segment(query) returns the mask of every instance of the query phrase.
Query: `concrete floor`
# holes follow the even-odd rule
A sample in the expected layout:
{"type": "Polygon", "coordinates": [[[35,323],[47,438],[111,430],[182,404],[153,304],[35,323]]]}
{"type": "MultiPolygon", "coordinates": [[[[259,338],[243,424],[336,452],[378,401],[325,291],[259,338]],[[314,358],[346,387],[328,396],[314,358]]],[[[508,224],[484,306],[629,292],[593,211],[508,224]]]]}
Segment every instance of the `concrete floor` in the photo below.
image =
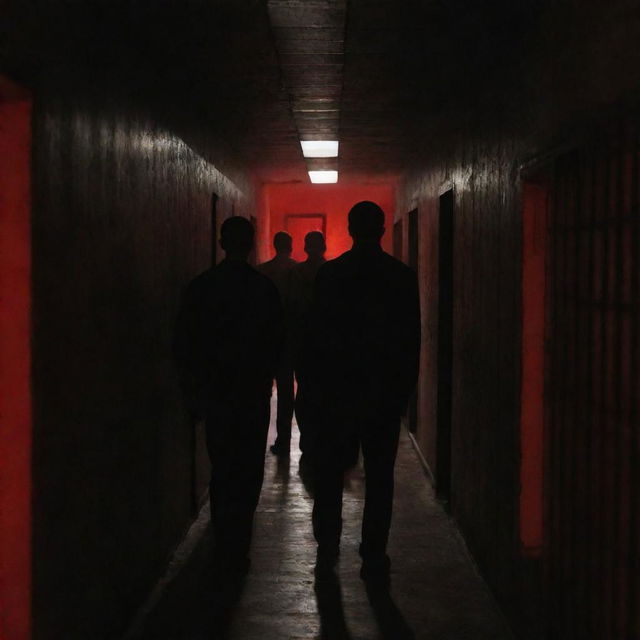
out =
{"type": "MultiPolygon", "coordinates": [[[[322,638],[330,640],[416,639],[443,640],[504,640],[512,638],[484,583],[474,570],[458,534],[435,498],[406,433],[401,439],[396,470],[395,508],[389,550],[392,561],[392,585],[389,597],[369,597],[358,575],[360,563],[357,553],[360,519],[363,502],[363,473],[359,467],[346,477],[344,507],[345,522],[337,580],[314,587],[315,546],[310,523],[312,500],[298,473],[297,428],[291,458],[287,465],[267,452],[263,491],[256,518],[251,571],[241,592],[221,595],[212,589],[207,563],[210,546],[206,507],[192,531],[192,550],[183,548],[152,605],[129,637],[144,640],[200,640],[227,637],[233,640],[297,640],[322,638]]],[[[275,438],[273,423],[269,443],[275,438]]]]}

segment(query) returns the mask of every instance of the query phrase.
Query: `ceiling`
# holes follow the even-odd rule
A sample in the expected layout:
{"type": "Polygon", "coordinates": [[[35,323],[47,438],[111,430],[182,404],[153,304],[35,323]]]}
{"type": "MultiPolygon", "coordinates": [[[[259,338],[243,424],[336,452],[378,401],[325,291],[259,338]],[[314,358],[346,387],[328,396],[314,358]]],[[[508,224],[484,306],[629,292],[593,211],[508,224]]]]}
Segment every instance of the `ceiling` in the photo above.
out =
{"type": "Polygon", "coordinates": [[[434,131],[466,114],[479,88],[505,83],[508,64],[518,56],[534,1],[486,0],[264,0],[125,0],[72,2],[13,0],[0,15],[0,66],[33,82],[53,67],[84,65],[93,74],[100,70],[156,106],[163,104],[166,112],[181,115],[183,121],[198,121],[253,168],[261,182],[308,181],[306,168],[319,168],[303,159],[299,139],[337,138],[341,145],[337,164],[341,180],[385,181],[400,175],[417,154],[426,152],[434,131]]]}

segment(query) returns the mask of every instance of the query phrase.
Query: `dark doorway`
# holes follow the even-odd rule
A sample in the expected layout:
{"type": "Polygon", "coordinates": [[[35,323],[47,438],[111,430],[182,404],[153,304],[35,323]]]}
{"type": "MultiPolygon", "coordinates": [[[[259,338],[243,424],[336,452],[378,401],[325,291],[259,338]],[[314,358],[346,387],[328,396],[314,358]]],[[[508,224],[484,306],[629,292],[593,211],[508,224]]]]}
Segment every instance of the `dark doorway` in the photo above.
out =
{"type": "Polygon", "coordinates": [[[436,479],[436,490],[439,498],[448,503],[450,498],[451,484],[451,442],[452,420],[452,371],[453,349],[453,270],[454,248],[454,197],[453,190],[449,190],[439,197],[439,287],[438,336],[438,348],[437,431],[436,454],[437,458],[436,479]]]}
{"type": "Polygon", "coordinates": [[[529,557],[539,557],[543,548],[544,476],[543,466],[544,456],[544,422],[545,400],[544,392],[545,370],[545,347],[546,257],[549,179],[544,171],[540,171],[534,176],[529,176],[522,184],[522,320],[520,442],[520,536],[523,552],[529,557]]]}
{"type": "MultiPolygon", "coordinates": [[[[256,266],[257,264],[257,251],[256,244],[254,241],[254,245],[249,256],[249,264],[256,266]]],[[[256,216],[250,216],[250,221],[254,229],[255,233],[255,238],[258,239],[258,222],[256,216]]]]}
{"type": "Polygon", "coordinates": [[[218,250],[218,239],[217,216],[217,208],[218,196],[216,193],[212,193],[211,200],[210,216],[211,234],[211,265],[214,266],[217,264],[218,250]]]}
{"type": "Polygon", "coordinates": [[[402,260],[403,240],[403,231],[402,220],[398,220],[394,225],[393,230],[393,256],[399,260],[402,260]]]}
{"type": "MultiPolygon", "coordinates": [[[[418,274],[419,236],[419,216],[418,209],[413,209],[408,216],[408,265],[418,274]]],[[[418,418],[418,393],[416,389],[409,401],[407,420],[409,430],[413,433],[417,432],[418,418]]]]}

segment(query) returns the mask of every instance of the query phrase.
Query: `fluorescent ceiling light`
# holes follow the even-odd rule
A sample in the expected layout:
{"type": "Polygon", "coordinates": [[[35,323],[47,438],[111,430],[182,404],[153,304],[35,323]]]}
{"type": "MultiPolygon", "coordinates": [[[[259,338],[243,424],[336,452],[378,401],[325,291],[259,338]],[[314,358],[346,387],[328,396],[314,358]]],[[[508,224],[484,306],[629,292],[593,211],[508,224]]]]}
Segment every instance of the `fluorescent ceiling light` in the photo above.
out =
{"type": "Polygon", "coordinates": [[[322,171],[308,171],[311,182],[315,184],[320,184],[337,183],[338,179],[338,172],[334,170],[324,170],[322,171]]]}
{"type": "Polygon", "coordinates": [[[300,143],[302,147],[304,157],[309,158],[316,158],[337,157],[338,153],[339,141],[326,141],[301,141],[300,143]]]}

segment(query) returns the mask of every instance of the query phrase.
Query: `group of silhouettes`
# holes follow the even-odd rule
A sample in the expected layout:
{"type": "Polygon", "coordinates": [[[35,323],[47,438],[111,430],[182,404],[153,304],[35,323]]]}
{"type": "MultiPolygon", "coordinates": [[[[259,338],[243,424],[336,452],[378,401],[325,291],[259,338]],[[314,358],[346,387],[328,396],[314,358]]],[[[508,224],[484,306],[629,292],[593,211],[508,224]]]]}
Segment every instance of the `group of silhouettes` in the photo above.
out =
{"type": "Polygon", "coordinates": [[[348,213],[348,227],[354,247],[334,260],[325,261],[325,238],[321,232],[310,232],[305,238],[306,261],[299,263],[291,259],[292,239],[284,231],[274,235],[275,258],[254,268],[247,261],[254,244],[254,228],[246,218],[235,216],[224,220],[219,240],[226,258],[193,280],[186,289],[175,336],[175,356],[191,412],[205,419],[208,450],[212,466],[210,492],[214,541],[213,560],[216,573],[228,580],[248,572],[253,519],[262,487],[273,381],[277,387],[277,438],[270,451],[283,458],[289,455],[294,405],[300,433],[301,461],[312,480],[314,502],[312,524],[317,546],[316,575],[334,572],[339,556],[342,521],[342,497],[345,468],[355,462],[361,448],[365,475],[365,501],[360,549],[362,579],[372,585],[388,588],[390,564],[386,551],[392,512],[395,461],[402,417],[417,380],[419,359],[420,319],[417,279],[414,271],[382,250],[385,214],[377,204],[366,201],[357,203],[348,213]],[[298,385],[294,400],[294,376],[298,385]]]}

